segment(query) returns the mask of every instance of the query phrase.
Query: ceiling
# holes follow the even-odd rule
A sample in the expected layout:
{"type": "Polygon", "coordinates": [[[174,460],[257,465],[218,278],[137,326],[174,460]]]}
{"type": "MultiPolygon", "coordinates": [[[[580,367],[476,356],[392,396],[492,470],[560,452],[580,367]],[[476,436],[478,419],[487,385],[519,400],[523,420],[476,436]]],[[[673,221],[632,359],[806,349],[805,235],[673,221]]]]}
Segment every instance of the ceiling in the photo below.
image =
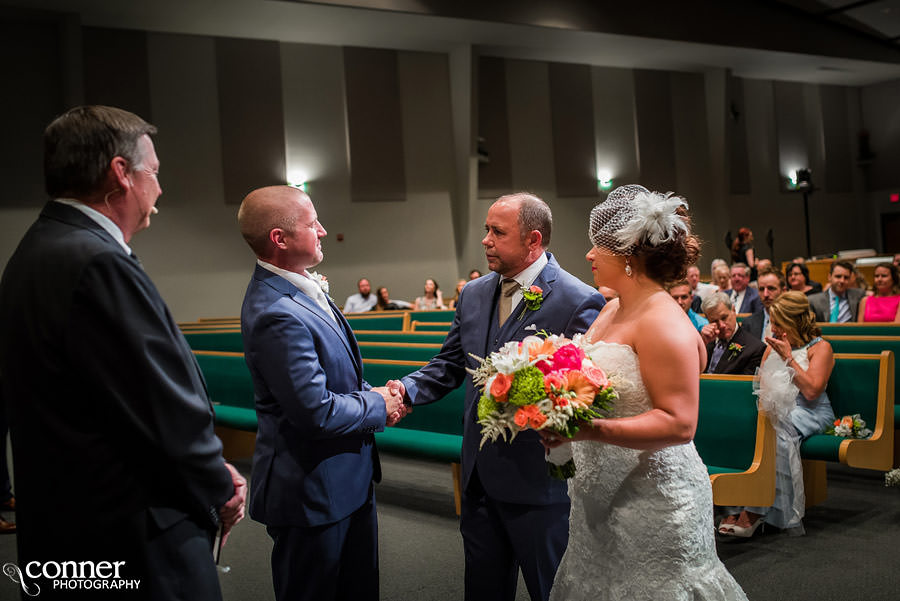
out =
{"type": "Polygon", "coordinates": [[[76,13],[82,25],[191,34],[270,39],[287,42],[378,47],[445,52],[473,47],[480,55],[622,67],[698,72],[714,69],[728,69],[740,77],[845,85],[866,85],[900,78],[900,0],[865,2],[798,0],[767,1],[735,0],[681,0],[677,2],[609,3],[591,0],[359,0],[87,0],[0,0],[0,17],[38,10],[76,13]]]}

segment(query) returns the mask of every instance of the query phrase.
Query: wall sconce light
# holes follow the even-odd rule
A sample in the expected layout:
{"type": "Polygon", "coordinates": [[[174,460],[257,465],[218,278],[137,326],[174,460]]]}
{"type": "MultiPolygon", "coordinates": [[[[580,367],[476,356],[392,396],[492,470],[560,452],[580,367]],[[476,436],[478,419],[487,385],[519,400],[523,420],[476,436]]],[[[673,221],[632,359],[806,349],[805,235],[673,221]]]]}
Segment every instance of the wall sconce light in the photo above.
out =
{"type": "Polygon", "coordinates": [[[609,190],[613,185],[611,172],[605,170],[597,172],[597,177],[598,189],[605,191],[609,190]]]}
{"type": "Polygon", "coordinates": [[[795,180],[794,184],[799,190],[808,189],[812,187],[811,170],[807,168],[800,168],[795,173],[795,180]]]}
{"type": "Polygon", "coordinates": [[[295,182],[289,182],[288,185],[292,187],[294,187],[306,193],[308,192],[308,186],[307,182],[303,181],[305,182],[293,183],[295,182]]]}
{"type": "Polygon", "coordinates": [[[305,193],[308,191],[308,179],[307,174],[303,171],[296,169],[287,174],[287,185],[299,189],[305,193]]]}

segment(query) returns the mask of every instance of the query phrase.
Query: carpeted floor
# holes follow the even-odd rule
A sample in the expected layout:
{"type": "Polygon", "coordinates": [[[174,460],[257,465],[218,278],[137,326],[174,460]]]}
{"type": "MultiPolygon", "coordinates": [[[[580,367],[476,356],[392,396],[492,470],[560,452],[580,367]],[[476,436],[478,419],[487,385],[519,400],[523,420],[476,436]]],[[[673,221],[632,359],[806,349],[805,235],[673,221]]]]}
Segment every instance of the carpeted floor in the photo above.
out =
{"type": "MultiPolygon", "coordinates": [[[[852,600],[885,601],[900,598],[900,557],[897,540],[900,535],[900,489],[884,487],[882,474],[835,466],[829,470],[829,499],[822,505],[808,510],[805,522],[807,536],[794,538],[780,533],[768,533],[747,541],[718,543],[720,558],[754,601],[848,601],[852,600]]],[[[453,507],[450,467],[382,455],[384,480],[377,488],[380,537],[381,600],[390,601],[427,601],[462,600],[463,566],[462,544],[453,507]]],[[[271,544],[263,526],[247,519],[236,528],[222,554],[221,586],[225,601],[273,600],[268,561],[271,544]]],[[[15,535],[0,536],[0,564],[15,560],[15,535]]],[[[0,574],[0,600],[17,599],[17,586],[0,574]]],[[[516,601],[529,599],[521,581],[516,601]]],[[[237,465],[246,474],[249,470],[249,462],[237,465]]]]}

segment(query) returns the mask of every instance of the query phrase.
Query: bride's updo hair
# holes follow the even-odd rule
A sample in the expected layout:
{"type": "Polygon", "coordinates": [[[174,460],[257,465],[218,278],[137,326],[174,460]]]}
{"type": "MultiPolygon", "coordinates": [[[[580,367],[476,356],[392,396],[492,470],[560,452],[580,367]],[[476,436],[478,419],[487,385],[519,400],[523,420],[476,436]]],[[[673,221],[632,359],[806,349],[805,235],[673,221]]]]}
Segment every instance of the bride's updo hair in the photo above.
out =
{"type": "Polygon", "coordinates": [[[645,272],[648,277],[662,284],[685,278],[687,266],[697,263],[700,251],[700,242],[691,232],[686,200],[669,192],[665,194],[650,191],[639,185],[625,185],[614,189],[603,202],[594,207],[590,214],[589,237],[593,245],[620,256],[633,256],[643,263],[645,272]]]}

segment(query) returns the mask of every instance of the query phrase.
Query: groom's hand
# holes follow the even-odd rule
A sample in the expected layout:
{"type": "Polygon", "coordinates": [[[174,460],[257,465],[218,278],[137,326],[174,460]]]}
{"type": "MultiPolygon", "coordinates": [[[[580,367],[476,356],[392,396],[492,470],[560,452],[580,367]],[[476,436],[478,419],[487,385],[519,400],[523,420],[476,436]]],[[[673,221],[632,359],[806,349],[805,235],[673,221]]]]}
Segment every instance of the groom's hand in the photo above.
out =
{"type": "Polygon", "coordinates": [[[371,390],[378,393],[384,398],[387,418],[386,421],[386,426],[393,426],[405,416],[406,412],[403,402],[403,396],[399,394],[396,389],[393,390],[387,387],[376,387],[371,390]]]}

